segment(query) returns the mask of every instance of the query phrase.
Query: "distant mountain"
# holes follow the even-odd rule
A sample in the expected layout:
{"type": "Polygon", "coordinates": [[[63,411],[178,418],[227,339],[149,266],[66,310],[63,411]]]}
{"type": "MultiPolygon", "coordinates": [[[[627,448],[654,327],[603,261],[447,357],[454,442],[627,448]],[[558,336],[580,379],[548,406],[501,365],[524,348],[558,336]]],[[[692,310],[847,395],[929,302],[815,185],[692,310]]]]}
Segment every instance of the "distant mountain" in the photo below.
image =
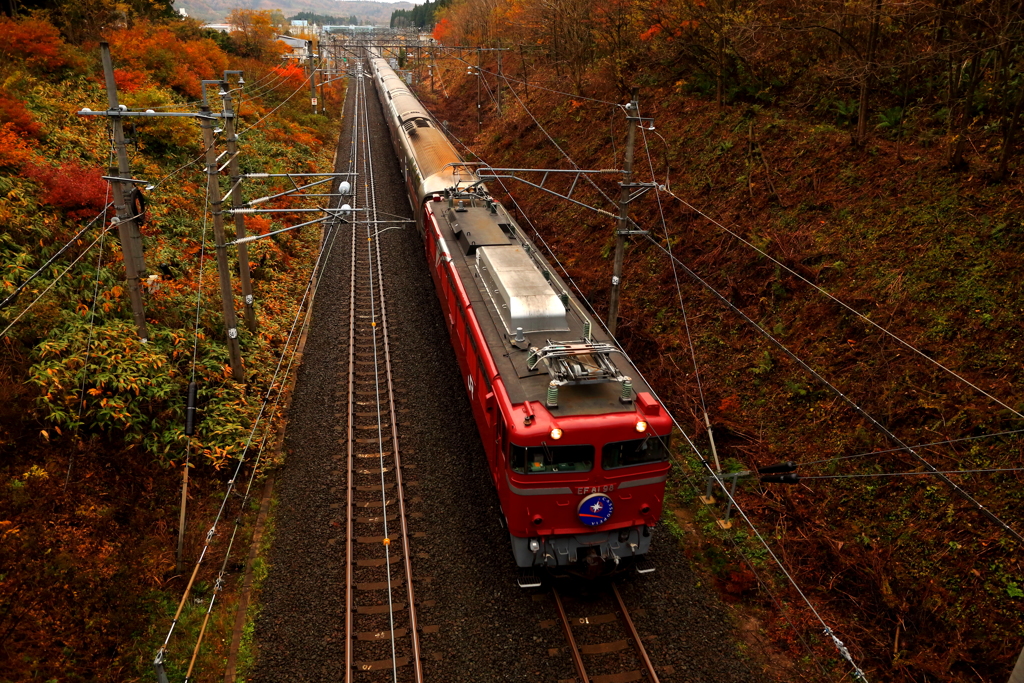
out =
{"type": "Polygon", "coordinates": [[[392,3],[363,0],[174,0],[174,9],[184,9],[190,16],[208,23],[222,22],[231,10],[238,8],[266,10],[280,9],[286,16],[291,16],[303,11],[338,16],[347,16],[354,15],[364,24],[371,24],[379,26],[389,26],[392,11],[403,9],[407,10],[412,9],[416,3],[410,2],[396,2],[392,3]]]}

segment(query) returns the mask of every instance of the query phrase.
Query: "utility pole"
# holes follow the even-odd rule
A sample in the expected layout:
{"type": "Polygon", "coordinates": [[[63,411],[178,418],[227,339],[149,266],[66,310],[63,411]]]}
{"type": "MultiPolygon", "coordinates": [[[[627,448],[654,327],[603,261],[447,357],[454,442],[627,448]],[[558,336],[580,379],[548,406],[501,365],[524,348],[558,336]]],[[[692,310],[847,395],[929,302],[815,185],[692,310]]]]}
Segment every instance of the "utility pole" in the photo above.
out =
{"type": "Polygon", "coordinates": [[[617,220],[616,241],[613,271],[609,301],[608,327],[612,336],[616,334],[620,297],[620,292],[624,255],[625,241],[629,223],[628,214],[628,205],[630,198],[636,127],[640,124],[638,109],[637,90],[633,89],[631,101],[626,107],[628,133],[626,150],[624,176],[620,185],[619,216],[617,220]]]}
{"type": "MultiPolygon", "coordinates": [[[[240,177],[238,153],[237,123],[231,93],[226,79],[228,74],[242,72],[228,71],[224,73],[225,80],[221,85],[223,96],[224,129],[229,162],[228,166],[231,188],[230,192],[236,236],[236,240],[247,236],[244,214],[238,211],[243,205],[240,177]]],[[[258,328],[254,310],[254,298],[251,277],[247,243],[237,244],[240,281],[244,306],[243,312],[247,329],[254,334],[258,328]]],[[[239,86],[245,83],[240,77],[239,86]]]]}
{"type": "Polygon", "coordinates": [[[308,60],[310,75],[310,96],[313,114],[317,114],[316,72],[313,53],[313,43],[310,39],[307,43],[308,55],[308,60]]]}
{"type": "Polygon", "coordinates": [[[497,52],[497,83],[496,87],[497,93],[496,102],[497,108],[497,112],[499,119],[502,115],[502,52],[500,48],[497,52]]]}
{"type": "Polygon", "coordinates": [[[111,123],[117,162],[117,178],[110,180],[117,217],[117,225],[133,316],[139,338],[144,343],[149,340],[140,280],[145,274],[145,264],[142,252],[141,235],[134,212],[134,207],[127,204],[125,196],[125,185],[131,186],[132,174],[128,160],[117,92],[109,46],[105,40],[100,43],[108,101],[108,112],[111,123]]]}
{"type": "Polygon", "coordinates": [[[482,115],[481,102],[482,56],[481,48],[477,48],[477,67],[476,67],[478,83],[477,92],[477,109],[478,135],[482,130],[482,115]]]}
{"type": "MultiPolygon", "coordinates": [[[[244,380],[244,375],[238,338],[237,321],[233,303],[233,295],[224,236],[222,207],[223,203],[218,178],[217,153],[215,149],[214,133],[212,119],[201,119],[204,145],[206,152],[206,170],[207,168],[209,201],[213,209],[214,234],[224,321],[230,362],[233,378],[240,382],[244,380]]],[[[206,85],[211,84],[221,87],[221,81],[203,81],[203,103],[201,109],[204,113],[209,113],[210,109],[206,92],[206,85]]]]}

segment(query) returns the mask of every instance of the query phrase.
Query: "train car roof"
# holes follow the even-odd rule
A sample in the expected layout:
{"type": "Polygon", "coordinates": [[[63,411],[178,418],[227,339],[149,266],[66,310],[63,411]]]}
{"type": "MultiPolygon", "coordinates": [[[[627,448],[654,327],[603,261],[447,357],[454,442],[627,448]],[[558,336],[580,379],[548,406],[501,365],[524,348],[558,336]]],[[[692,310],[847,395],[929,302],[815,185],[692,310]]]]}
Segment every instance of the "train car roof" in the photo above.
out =
{"type": "MultiPolygon", "coordinates": [[[[440,232],[448,245],[453,264],[462,282],[511,402],[516,405],[528,399],[545,405],[550,377],[541,363],[535,371],[527,367],[528,346],[543,347],[552,342],[580,340],[584,337],[584,319],[579,302],[560,278],[548,267],[548,275],[557,288],[568,293],[572,302],[571,310],[559,321],[569,328],[525,333],[528,343],[514,344],[506,322],[498,308],[503,299],[488,296],[477,268],[477,251],[464,234],[488,235],[490,245],[501,244],[501,240],[494,237],[494,225],[515,224],[499,204],[495,214],[480,200],[459,212],[441,202],[431,203],[440,232]]],[[[620,403],[621,383],[613,381],[591,384],[570,384],[559,388],[558,408],[547,408],[555,416],[583,415],[635,411],[634,403],[620,403]]],[[[651,391],[623,354],[611,354],[610,360],[622,373],[631,377],[635,393],[651,391]]],[[[532,244],[520,240],[521,231],[514,229],[505,239],[505,245],[522,247],[536,251],[532,244]]],[[[591,340],[618,346],[596,324],[591,331],[591,340]]]]}

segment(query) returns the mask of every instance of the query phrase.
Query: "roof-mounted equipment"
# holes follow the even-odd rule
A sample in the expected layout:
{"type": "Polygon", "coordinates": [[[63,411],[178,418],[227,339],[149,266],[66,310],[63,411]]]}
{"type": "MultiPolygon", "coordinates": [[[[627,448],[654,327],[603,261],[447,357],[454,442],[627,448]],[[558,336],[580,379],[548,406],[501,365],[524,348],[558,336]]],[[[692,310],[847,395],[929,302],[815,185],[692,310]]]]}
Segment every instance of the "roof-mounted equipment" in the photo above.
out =
{"type": "Polygon", "coordinates": [[[568,342],[556,342],[548,339],[547,345],[541,348],[530,347],[527,359],[527,367],[533,372],[542,361],[551,379],[548,386],[547,399],[547,407],[557,407],[558,388],[567,385],[593,384],[608,382],[619,382],[622,386],[620,400],[624,403],[631,403],[633,399],[632,379],[622,374],[610,359],[611,353],[622,353],[619,349],[608,343],[584,339],[568,342]]]}

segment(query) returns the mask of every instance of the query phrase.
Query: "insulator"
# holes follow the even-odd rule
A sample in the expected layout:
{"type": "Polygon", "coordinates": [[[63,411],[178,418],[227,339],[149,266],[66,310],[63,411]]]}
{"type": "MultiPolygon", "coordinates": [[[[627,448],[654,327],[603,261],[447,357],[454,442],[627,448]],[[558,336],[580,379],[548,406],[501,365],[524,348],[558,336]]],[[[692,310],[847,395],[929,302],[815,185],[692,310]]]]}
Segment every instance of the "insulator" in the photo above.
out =
{"type": "Polygon", "coordinates": [[[247,203],[249,207],[252,207],[270,200],[270,196],[266,196],[252,200],[247,203]]]}
{"type": "Polygon", "coordinates": [[[558,385],[554,382],[550,382],[547,391],[546,403],[548,407],[557,407],[558,403],[558,385]]]}
{"type": "Polygon", "coordinates": [[[543,276],[544,276],[545,280],[550,281],[551,277],[551,276],[550,272],[546,269],[545,268],[542,272],[543,276]]]}
{"type": "Polygon", "coordinates": [[[790,461],[785,462],[774,465],[756,468],[759,474],[773,474],[793,472],[797,469],[797,463],[790,461]]]}
{"type": "Polygon", "coordinates": [[[623,402],[628,402],[632,401],[633,395],[632,397],[633,391],[632,383],[630,379],[627,378],[622,381],[621,386],[621,393],[620,400],[623,402]]]}
{"type": "Polygon", "coordinates": [[[339,186],[339,194],[346,195],[350,193],[351,187],[350,183],[347,181],[342,181],[339,186]]]}
{"type": "Polygon", "coordinates": [[[537,349],[532,346],[529,350],[527,360],[527,365],[529,370],[534,370],[539,360],[537,349]]]}
{"type": "Polygon", "coordinates": [[[193,436],[195,431],[196,415],[197,383],[194,381],[189,384],[188,388],[186,412],[185,431],[185,436],[193,436]]]}
{"type": "Polygon", "coordinates": [[[592,329],[590,320],[584,320],[583,335],[585,340],[589,340],[591,337],[591,333],[592,329]]]}
{"type": "Polygon", "coordinates": [[[560,293],[560,299],[564,307],[568,310],[569,306],[569,295],[565,292],[560,293]]]}

